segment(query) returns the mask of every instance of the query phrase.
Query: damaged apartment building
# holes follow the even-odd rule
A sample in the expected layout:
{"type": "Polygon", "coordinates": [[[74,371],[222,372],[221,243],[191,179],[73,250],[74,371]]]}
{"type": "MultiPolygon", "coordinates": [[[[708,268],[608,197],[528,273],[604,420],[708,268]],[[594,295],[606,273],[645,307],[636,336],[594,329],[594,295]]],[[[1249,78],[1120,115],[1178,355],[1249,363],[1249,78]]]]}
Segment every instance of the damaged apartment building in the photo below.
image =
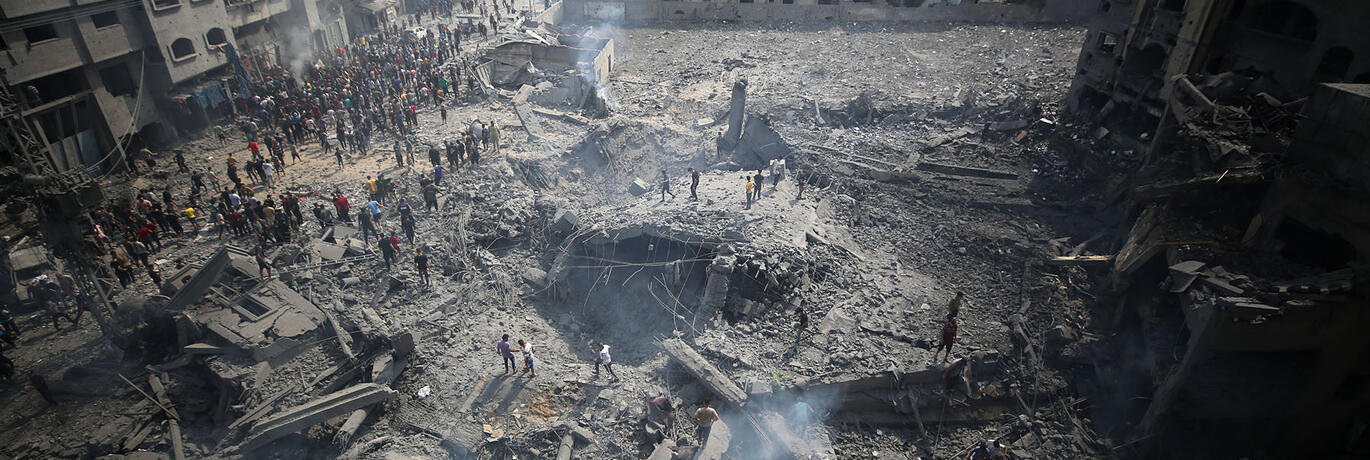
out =
{"type": "MultiPolygon", "coordinates": [[[[0,3],[0,67],[16,101],[11,101],[49,149],[53,164],[63,170],[81,168],[100,173],[114,168],[127,155],[185,132],[210,125],[231,114],[237,85],[232,83],[233,60],[239,60],[246,78],[260,77],[260,69],[276,66],[301,68],[311,62],[314,49],[330,49],[347,43],[348,35],[343,2],[336,0],[6,0],[0,3]]],[[[14,153],[6,150],[4,164],[14,164],[14,153]]]]}
{"type": "Polygon", "coordinates": [[[1096,122],[1092,137],[1118,145],[1123,154],[1099,161],[1129,164],[1111,179],[1110,199],[1127,203],[1112,272],[1120,338],[1100,373],[1113,383],[1127,436],[1152,449],[1182,449],[1191,456],[1211,448],[1239,456],[1232,443],[1261,446],[1286,454],[1370,454],[1366,409],[1370,407],[1370,339],[1360,330],[1367,318],[1366,262],[1370,259],[1370,189],[1366,185],[1370,156],[1370,54],[1370,37],[1362,30],[1370,5],[1360,1],[1207,0],[1103,0],[1089,28],[1068,101],[1080,118],[1096,122]]]}

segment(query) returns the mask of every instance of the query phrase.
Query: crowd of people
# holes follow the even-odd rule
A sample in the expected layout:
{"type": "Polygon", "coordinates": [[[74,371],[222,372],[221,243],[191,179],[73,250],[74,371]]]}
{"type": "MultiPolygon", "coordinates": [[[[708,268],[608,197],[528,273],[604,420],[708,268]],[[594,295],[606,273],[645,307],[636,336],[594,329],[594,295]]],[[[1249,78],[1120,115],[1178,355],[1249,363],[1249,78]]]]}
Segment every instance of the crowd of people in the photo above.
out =
{"type": "MultiPolygon", "coordinates": [[[[278,191],[282,175],[309,155],[312,145],[340,169],[371,155],[393,153],[396,166],[422,172],[419,188],[426,211],[436,211],[443,177],[459,168],[479,166],[482,156],[499,152],[500,130],[496,122],[475,120],[465,124],[455,138],[427,142],[420,140],[419,108],[435,108],[446,124],[448,109],[485,94],[461,48],[472,33],[484,35],[496,27],[503,11],[513,13],[512,3],[457,2],[435,1],[415,10],[407,20],[417,23],[425,14],[450,18],[462,10],[490,17],[488,30],[483,20],[457,24],[439,20],[436,31],[420,33],[395,25],[357,37],[347,46],[325,51],[316,64],[299,76],[282,67],[264,68],[248,93],[236,98],[237,128],[214,127],[214,136],[223,147],[235,142],[240,131],[244,148],[228,155],[219,168],[188,169],[179,150],[176,156],[179,170],[190,175],[190,187],[180,202],[170,189],[141,189],[128,201],[111,200],[108,206],[92,211],[95,235],[109,253],[108,270],[125,288],[133,284],[140,271],[156,286],[164,281],[153,257],[169,238],[182,238],[206,230],[220,239],[247,239],[262,267],[262,277],[271,275],[264,248],[293,240],[304,220],[301,202],[311,196],[278,191]],[[421,166],[414,153],[426,150],[428,165],[421,166]]],[[[413,244],[416,220],[402,185],[381,175],[364,183],[366,212],[354,213],[343,187],[337,187],[310,209],[321,225],[355,221],[368,241],[377,241],[385,265],[390,268],[400,252],[397,233],[383,231],[382,205],[397,207],[400,229],[413,244]]],[[[153,167],[156,154],[145,150],[129,157],[130,171],[136,175],[139,160],[153,167]]],[[[413,261],[426,285],[428,257],[416,249],[413,261]]]]}

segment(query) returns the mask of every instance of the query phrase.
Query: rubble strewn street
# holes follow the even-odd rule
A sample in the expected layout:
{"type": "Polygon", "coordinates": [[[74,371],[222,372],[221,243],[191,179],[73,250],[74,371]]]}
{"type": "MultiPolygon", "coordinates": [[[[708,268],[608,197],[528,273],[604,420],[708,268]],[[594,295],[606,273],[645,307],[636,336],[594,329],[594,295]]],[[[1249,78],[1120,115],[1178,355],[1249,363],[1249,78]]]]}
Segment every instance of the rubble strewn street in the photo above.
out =
{"type": "MultiPolygon", "coordinates": [[[[612,2],[406,2],[348,5],[345,31],[292,38],[269,59],[258,47],[225,44],[186,58],[172,45],[169,73],[184,116],[165,125],[170,135],[115,138],[110,163],[41,174],[21,157],[3,166],[6,289],[0,319],[5,417],[0,456],[19,459],[311,458],[958,459],[1154,458],[1166,450],[1170,416],[1202,407],[1191,380],[1226,383],[1206,366],[1263,323],[1306,319],[1291,309],[1328,307],[1354,294],[1355,268],[1328,251],[1269,266],[1221,252],[1275,233],[1260,218],[1293,205],[1277,199],[1197,210],[1174,198],[1212,187],[1248,187],[1281,175],[1274,155],[1300,146],[1295,112],[1344,113],[1359,86],[1323,87],[1310,103],[1231,73],[1172,77],[1127,107],[1087,84],[1098,37],[1080,21],[1013,21],[1035,11],[1060,11],[1060,2],[942,2],[841,7],[838,20],[632,20],[612,2]],[[931,19],[887,22],[858,19],[882,8],[931,19]],[[176,74],[209,58],[225,64],[193,80],[176,74]]],[[[30,128],[13,124],[5,149],[25,144],[30,128]]]]}

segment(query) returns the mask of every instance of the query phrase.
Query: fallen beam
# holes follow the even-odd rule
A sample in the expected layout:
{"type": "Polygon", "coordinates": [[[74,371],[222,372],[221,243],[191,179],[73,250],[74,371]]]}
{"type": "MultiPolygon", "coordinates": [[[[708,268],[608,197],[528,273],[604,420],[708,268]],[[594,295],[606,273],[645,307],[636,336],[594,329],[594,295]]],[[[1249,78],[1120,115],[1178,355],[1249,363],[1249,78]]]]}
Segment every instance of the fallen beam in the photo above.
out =
{"type": "Polygon", "coordinates": [[[1016,180],[1018,175],[1013,173],[980,168],[968,167],[929,162],[919,162],[915,168],[922,171],[933,172],[952,175],[978,177],[997,179],[1016,180]]]}
{"type": "MultiPolygon", "coordinates": [[[[373,384],[391,386],[407,365],[407,359],[402,358],[397,359],[392,355],[386,353],[372,362],[371,380],[373,384]]],[[[333,440],[333,445],[340,450],[346,449],[355,433],[360,429],[361,425],[370,414],[371,406],[356,409],[349,416],[337,432],[333,440]]]]}
{"type": "Polygon", "coordinates": [[[1090,265],[1105,264],[1110,263],[1113,259],[1113,255],[1093,255],[1089,256],[1061,256],[1049,258],[1046,262],[1050,265],[1057,266],[1067,266],[1090,265]]]}
{"type": "Polygon", "coordinates": [[[365,383],[352,386],[301,405],[290,408],[254,424],[248,438],[242,445],[240,452],[249,452],[287,435],[298,432],[323,421],[349,413],[357,409],[394,398],[399,394],[386,386],[370,383],[365,383]]]}
{"type": "Polygon", "coordinates": [[[185,460],[185,452],[183,439],[179,424],[179,414],[175,409],[166,392],[165,387],[157,375],[149,375],[149,382],[154,394],[161,404],[169,408],[169,413],[172,417],[168,422],[168,427],[167,438],[170,440],[172,460],[185,460]]]}
{"type": "Polygon", "coordinates": [[[170,419],[176,419],[177,417],[176,413],[164,405],[155,398],[145,392],[135,384],[121,374],[117,374],[121,379],[143,396],[163,410],[163,411],[170,419]]]}
{"type": "Polygon", "coordinates": [[[741,407],[745,405],[747,397],[746,393],[719,370],[707,361],[702,356],[686,343],[679,339],[672,338],[662,341],[662,348],[673,360],[679,363],[717,396],[722,398],[734,407],[741,407]]]}

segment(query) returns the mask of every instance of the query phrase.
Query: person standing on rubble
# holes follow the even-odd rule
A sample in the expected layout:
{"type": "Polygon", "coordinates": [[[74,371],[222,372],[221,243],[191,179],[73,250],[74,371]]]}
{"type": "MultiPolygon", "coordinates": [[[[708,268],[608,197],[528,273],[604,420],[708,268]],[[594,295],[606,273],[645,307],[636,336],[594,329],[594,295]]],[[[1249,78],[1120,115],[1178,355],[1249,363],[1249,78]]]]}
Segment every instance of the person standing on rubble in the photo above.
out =
{"type": "Polygon", "coordinates": [[[358,225],[362,233],[362,239],[365,240],[371,237],[379,237],[379,233],[372,222],[370,213],[364,210],[364,211],[358,213],[358,225]]]}
{"type": "Polygon", "coordinates": [[[954,296],[947,306],[947,318],[956,318],[964,302],[964,293],[961,291],[956,291],[954,296]]]}
{"type": "Polygon", "coordinates": [[[378,242],[387,271],[392,268],[392,263],[396,257],[397,241],[392,243],[393,234],[389,237],[381,237],[378,242]]]}
{"type": "Polygon", "coordinates": [[[264,279],[272,275],[270,264],[268,262],[263,244],[259,242],[253,250],[254,257],[259,267],[259,276],[264,279]]]}
{"type": "Polygon", "coordinates": [[[425,203],[425,211],[434,210],[434,211],[439,210],[437,196],[439,189],[436,183],[426,184],[422,189],[422,191],[425,203]]]}
{"type": "Polygon", "coordinates": [[[700,176],[699,172],[692,167],[687,169],[690,174],[691,179],[690,190],[690,199],[693,201],[698,201],[697,192],[697,188],[699,184],[700,176]]]}
{"type": "Polygon", "coordinates": [[[940,341],[936,352],[934,353],[933,360],[936,361],[938,355],[944,351],[946,352],[942,362],[945,363],[948,361],[953,344],[956,338],[958,327],[957,323],[954,317],[949,316],[941,329],[940,341]]]}
{"type": "Polygon", "coordinates": [[[401,224],[402,230],[406,235],[408,243],[413,244],[415,233],[415,218],[410,214],[405,214],[401,216],[401,224]]]}
{"type": "Polygon", "coordinates": [[[337,212],[339,219],[344,222],[350,222],[351,220],[349,213],[350,205],[346,197],[339,191],[334,191],[333,198],[333,203],[337,212]]]}
{"type": "Polygon", "coordinates": [[[498,353],[501,357],[505,370],[505,374],[519,370],[512,352],[508,334],[503,334],[500,342],[497,343],[497,347],[498,353]]]}
{"type": "Polygon", "coordinates": [[[377,180],[368,175],[365,182],[366,187],[369,195],[370,200],[374,201],[379,199],[379,190],[377,180]]]}
{"type": "Polygon", "coordinates": [[[414,260],[417,272],[424,286],[430,286],[431,284],[428,271],[429,265],[429,259],[423,252],[421,248],[416,248],[415,253],[414,260]]]}
{"type": "Polygon", "coordinates": [[[523,339],[519,339],[518,343],[525,362],[526,369],[529,373],[529,378],[535,378],[535,360],[533,352],[533,348],[530,342],[527,342],[523,339]]]}
{"type": "Polygon", "coordinates": [[[754,182],[750,176],[744,176],[746,197],[746,205],[745,209],[750,209],[752,204],[753,198],[753,190],[755,186],[754,182]]]}
{"type": "Polygon", "coordinates": [[[673,199],[675,196],[670,190],[670,178],[665,169],[661,169],[659,183],[661,191],[661,201],[665,202],[668,193],[673,199]]]}
{"type": "Polygon", "coordinates": [[[698,425],[696,437],[702,443],[707,439],[713,423],[721,419],[716,411],[710,405],[708,400],[701,402],[701,407],[695,411],[692,417],[698,425]]]}
{"type": "Polygon", "coordinates": [[[610,346],[602,342],[596,342],[599,347],[598,356],[595,360],[595,375],[599,374],[600,365],[602,364],[604,368],[610,375],[613,381],[620,380],[612,368],[612,358],[610,354],[610,346]]]}
{"type": "Polygon", "coordinates": [[[492,120],[488,125],[489,136],[490,138],[491,150],[493,154],[498,154],[500,149],[500,131],[497,124],[492,120]]]}
{"type": "Polygon", "coordinates": [[[367,209],[371,216],[372,224],[377,226],[378,229],[382,218],[382,213],[381,206],[378,201],[373,199],[373,200],[367,202],[366,205],[367,209]]]}
{"type": "Polygon", "coordinates": [[[755,199],[759,201],[762,196],[762,189],[764,185],[764,176],[762,170],[758,169],[757,172],[753,178],[755,183],[755,190],[754,188],[755,199]]]}

